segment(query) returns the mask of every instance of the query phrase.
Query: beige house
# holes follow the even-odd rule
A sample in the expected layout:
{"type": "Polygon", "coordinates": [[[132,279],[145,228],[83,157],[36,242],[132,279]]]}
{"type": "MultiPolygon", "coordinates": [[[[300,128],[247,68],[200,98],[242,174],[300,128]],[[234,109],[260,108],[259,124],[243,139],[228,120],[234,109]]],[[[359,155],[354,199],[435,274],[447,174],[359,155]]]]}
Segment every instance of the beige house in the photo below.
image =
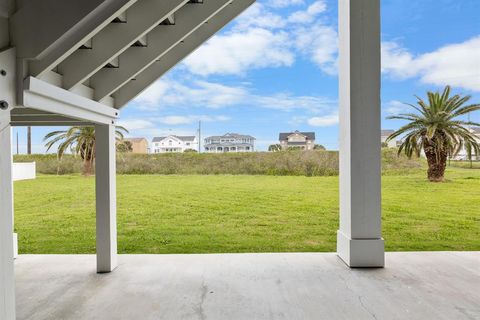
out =
{"type": "Polygon", "coordinates": [[[128,141],[132,144],[132,153],[141,154],[147,154],[149,149],[148,143],[147,139],[143,138],[126,138],[123,140],[128,141]]]}
{"type": "Polygon", "coordinates": [[[385,144],[389,147],[387,148],[393,148],[397,147],[397,141],[392,140],[387,142],[388,137],[394,133],[396,131],[392,130],[381,130],[381,141],[382,145],[385,144]]]}
{"type": "Polygon", "coordinates": [[[286,150],[289,148],[300,148],[304,150],[313,150],[315,146],[315,132],[301,132],[297,131],[288,133],[279,133],[279,139],[282,150],[286,150]]]}

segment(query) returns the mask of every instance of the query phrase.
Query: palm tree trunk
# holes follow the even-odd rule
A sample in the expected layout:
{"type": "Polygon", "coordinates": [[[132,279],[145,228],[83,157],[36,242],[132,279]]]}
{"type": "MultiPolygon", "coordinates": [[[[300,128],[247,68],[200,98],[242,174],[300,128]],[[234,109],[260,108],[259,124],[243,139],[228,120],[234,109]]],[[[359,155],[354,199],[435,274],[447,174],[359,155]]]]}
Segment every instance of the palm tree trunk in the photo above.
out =
{"type": "Polygon", "coordinates": [[[92,173],[92,162],[89,160],[85,159],[84,162],[84,175],[86,176],[90,176],[92,173]]]}
{"type": "Polygon", "coordinates": [[[427,160],[428,165],[428,169],[427,174],[429,181],[434,182],[443,182],[446,168],[447,160],[447,152],[443,150],[439,152],[435,146],[426,142],[424,150],[427,160]]]}

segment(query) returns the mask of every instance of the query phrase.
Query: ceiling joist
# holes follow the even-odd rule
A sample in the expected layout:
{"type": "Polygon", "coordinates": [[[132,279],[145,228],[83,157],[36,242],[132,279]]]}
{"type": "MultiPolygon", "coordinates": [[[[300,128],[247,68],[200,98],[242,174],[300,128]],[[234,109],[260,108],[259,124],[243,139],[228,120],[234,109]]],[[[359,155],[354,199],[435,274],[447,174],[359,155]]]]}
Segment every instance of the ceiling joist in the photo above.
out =
{"type": "Polygon", "coordinates": [[[185,4],[188,0],[143,0],[137,2],[127,10],[127,23],[111,23],[93,37],[91,50],[78,50],[62,62],[58,67],[59,72],[64,75],[64,81],[63,88],[70,89],[76,85],[83,82],[107,64],[111,59],[116,57],[147,34],[150,30],[157,26],[164,20],[185,4]]]}
{"type": "Polygon", "coordinates": [[[120,108],[132,100],[148,87],[196,49],[242,12],[256,1],[254,0],[237,1],[233,2],[191,34],[182,42],[178,44],[164,55],[156,62],[136,76],[135,80],[131,80],[114,93],[115,107],[120,108]]]}
{"type": "Polygon", "coordinates": [[[200,5],[196,4],[187,4],[175,13],[175,25],[169,26],[165,26],[161,25],[152,30],[148,35],[148,46],[144,48],[131,47],[119,56],[119,68],[115,69],[102,69],[90,78],[91,87],[95,89],[95,100],[98,101],[110,95],[165,54],[176,45],[201,26],[212,17],[231,3],[231,0],[209,0],[200,5]]]}

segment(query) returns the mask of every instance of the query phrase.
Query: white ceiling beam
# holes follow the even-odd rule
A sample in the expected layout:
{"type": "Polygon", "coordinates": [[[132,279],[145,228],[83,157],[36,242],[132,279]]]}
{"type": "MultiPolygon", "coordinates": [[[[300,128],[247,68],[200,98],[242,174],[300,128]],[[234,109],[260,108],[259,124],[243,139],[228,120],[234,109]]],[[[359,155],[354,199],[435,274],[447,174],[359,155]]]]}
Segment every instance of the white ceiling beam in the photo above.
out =
{"type": "Polygon", "coordinates": [[[127,23],[111,23],[93,37],[91,50],[78,50],[62,62],[58,67],[59,72],[64,75],[64,88],[69,89],[86,80],[105,65],[109,61],[124,51],[173,13],[185,4],[188,0],[143,0],[137,2],[127,10],[126,17],[127,23]]]}
{"type": "Polygon", "coordinates": [[[120,65],[118,69],[101,69],[95,75],[90,78],[91,87],[95,89],[95,100],[99,101],[105,97],[108,96],[148,67],[202,25],[213,16],[229,4],[231,0],[207,0],[202,4],[187,4],[175,13],[175,25],[167,26],[163,25],[159,25],[148,34],[148,46],[143,48],[135,47],[131,47],[119,56],[119,61],[120,65]]]}
{"type": "Polygon", "coordinates": [[[24,81],[23,106],[27,108],[31,108],[55,114],[66,116],[66,117],[95,123],[108,124],[114,123],[119,114],[118,110],[106,106],[102,104],[80,96],[76,94],[53,85],[33,77],[29,77],[24,81]]]}
{"type": "MultiPolygon", "coordinates": [[[[79,48],[86,43],[97,33],[111,23],[113,19],[134,4],[138,0],[103,0],[101,4],[90,14],[86,16],[72,28],[61,28],[65,31],[56,38],[51,39],[56,41],[51,45],[51,49],[46,53],[36,59],[29,62],[29,74],[33,76],[38,77],[51,70],[68,57],[79,48]]],[[[61,14],[58,9],[53,9],[50,14],[56,14],[53,17],[38,15],[42,20],[40,24],[36,25],[32,25],[28,32],[30,32],[30,37],[35,37],[40,32],[31,32],[31,30],[37,30],[39,25],[43,25],[46,20],[55,20],[57,15],[61,14]]],[[[64,0],[57,0],[73,11],[76,7],[69,7],[73,0],[66,1],[64,0]]],[[[43,26],[40,31],[42,35],[47,32],[43,26]]],[[[41,6],[44,1],[30,1],[37,3],[41,6]]],[[[75,0],[83,4],[83,0],[75,0]]]]}
{"type": "Polygon", "coordinates": [[[216,15],[187,37],[183,42],[178,44],[156,62],[135,77],[135,80],[130,81],[114,93],[115,107],[120,108],[124,106],[132,100],[148,87],[196,49],[242,12],[255,2],[255,0],[236,0],[226,7],[216,15]]]}

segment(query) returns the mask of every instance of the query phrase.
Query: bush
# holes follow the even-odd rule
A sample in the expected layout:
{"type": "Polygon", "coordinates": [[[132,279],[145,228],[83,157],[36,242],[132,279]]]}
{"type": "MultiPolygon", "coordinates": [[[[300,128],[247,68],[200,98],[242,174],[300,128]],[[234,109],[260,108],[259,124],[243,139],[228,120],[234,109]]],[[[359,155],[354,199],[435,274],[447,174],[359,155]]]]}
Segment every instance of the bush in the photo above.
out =
{"type": "MultiPolygon", "coordinates": [[[[203,153],[150,154],[146,155],[140,154],[122,153],[117,155],[117,174],[162,174],[166,175],[177,174],[181,175],[190,174],[198,174],[205,175],[209,174],[256,175],[297,176],[334,176],[339,174],[339,154],[335,151],[314,150],[313,151],[277,152],[236,153],[211,154],[203,153]]],[[[81,173],[82,167],[82,160],[67,154],[60,162],[55,155],[21,155],[14,158],[17,162],[37,162],[37,172],[44,174],[66,174],[81,173]]],[[[384,149],[382,153],[383,172],[402,172],[422,167],[422,162],[417,159],[410,160],[404,156],[397,157],[395,149],[384,149]]]]}

